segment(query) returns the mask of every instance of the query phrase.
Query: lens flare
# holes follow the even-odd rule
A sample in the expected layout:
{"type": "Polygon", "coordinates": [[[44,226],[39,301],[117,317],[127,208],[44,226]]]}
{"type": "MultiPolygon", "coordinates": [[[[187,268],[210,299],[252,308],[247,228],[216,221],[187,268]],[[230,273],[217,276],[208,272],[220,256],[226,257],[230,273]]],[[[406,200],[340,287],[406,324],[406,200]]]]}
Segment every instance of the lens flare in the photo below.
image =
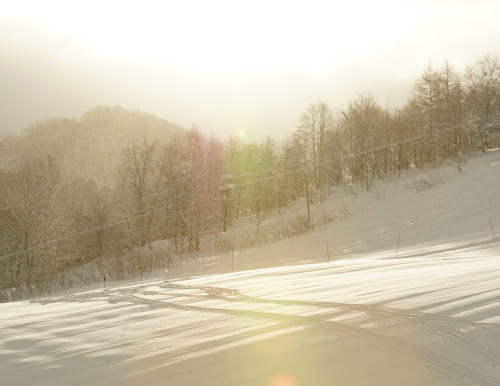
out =
{"type": "Polygon", "coordinates": [[[300,386],[297,384],[293,376],[286,374],[280,374],[273,376],[270,380],[267,386],[300,386]]]}

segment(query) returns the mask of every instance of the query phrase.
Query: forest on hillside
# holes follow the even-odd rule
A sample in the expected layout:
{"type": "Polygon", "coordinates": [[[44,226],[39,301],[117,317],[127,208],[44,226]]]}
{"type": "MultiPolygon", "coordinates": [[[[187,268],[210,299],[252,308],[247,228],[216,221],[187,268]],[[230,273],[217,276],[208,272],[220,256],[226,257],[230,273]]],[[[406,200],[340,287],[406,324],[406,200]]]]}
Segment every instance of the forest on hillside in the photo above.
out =
{"type": "Polygon", "coordinates": [[[500,122],[500,63],[497,57],[487,55],[459,73],[447,62],[437,69],[429,65],[416,80],[411,98],[404,106],[394,111],[385,110],[369,93],[360,95],[340,111],[334,111],[325,103],[312,104],[305,109],[290,136],[280,144],[270,136],[260,143],[246,143],[236,137],[223,140],[205,135],[196,127],[187,129],[143,112],[125,110],[119,107],[97,107],[77,119],[51,119],[37,123],[18,134],[0,137],[0,292],[0,301],[68,285],[60,273],[90,263],[105,277],[104,262],[159,240],[168,240],[170,251],[168,258],[145,262],[138,260],[134,269],[141,272],[170,264],[173,257],[198,251],[205,235],[227,231],[238,218],[253,216],[258,226],[254,242],[259,243],[258,223],[275,211],[286,211],[289,204],[304,197],[304,217],[310,221],[309,204],[327,198],[334,186],[353,183],[370,190],[374,181],[450,160],[459,170],[470,155],[498,145],[500,122]]]}

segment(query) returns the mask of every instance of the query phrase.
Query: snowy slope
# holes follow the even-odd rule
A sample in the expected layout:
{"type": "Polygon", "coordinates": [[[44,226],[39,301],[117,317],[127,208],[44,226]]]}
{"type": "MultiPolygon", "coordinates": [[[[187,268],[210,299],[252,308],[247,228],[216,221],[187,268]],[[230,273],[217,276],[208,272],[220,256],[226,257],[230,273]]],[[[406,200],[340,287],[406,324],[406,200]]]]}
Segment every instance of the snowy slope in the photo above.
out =
{"type": "MultiPolygon", "coordinates": [[[[313,263],[209,275],[181,279],[187,267],[140,282],[115,283],[106,289],[75,290],[46,298],[0,305],[0,385],[251,385],[280,386],[318,385],[500,385],[500,239],[492,240],[489,219],[500,224],[500,154],[496,152],[469,162],[464,173],[457,175],[447,171],[446,183],[416,192],[413,188],[424,175],[379,186],[378,199],[372,194],[360,195],[356,214],[346,220],[328,225],[313,233],[239,253],[236,258],[236,269],[265,265],[272,257],[276,263],[308,261],[313,263]],[[402,239],[398,259],[394,258],[398,236],[402,239]],[[333,261],[325,262],[327,242],[333,261]]],[[[196,262],[204,270],[227,271],[228,255],[196,262]]]]}
{"type": "Polygon", "coordinates": [[[326,258],[326,246],[327,242],[331,257],[337,258],[369,253],[391,249],[395,251],[399,237],[401,255],[410,255],[422,250],[460,247],[470,243],[491,238],[489,217],[500,236],[500,154],[497,150],[489,155],[472,160],[467,165],[465,171],[461,174],[453,167],[447,167],[376,185],[373,192],[359,194],[352,211],[354,215],[342,221],[335,222],[321,228],[312,234],[302,235],[292,240],[284,240],[272,245],[241,253],[242,261],[246,256],[272,261],[282,256],[290,260],[299,260],[305,262],[321,261],[326,258]],[[431,189],[417,190],[427,185],[435,184],[431,189]]]}
{"type": "MultiPolygon", "coordinates": [[[[485,156],[470,160],[460,175],[454,165],[412,174],[400,179],[394,177],[393,181],[376,183],[372,192],[361,191],[347,194],[342,189],[320,208],[327,211],[332,207],[339,207],[339,201],[343,202],[353,216],[326,225],[313,232],[259,247],[237,252],[234,258],[234,266],[236,270],[301,263],[323,262],[327,260],[327,247],[331,259],[360,257],[390,250],[395,254],[399,239],[398,257],[462,247],[492,238],[489,221],[490,217],[497,236],[500,236],[500,151],[494,151],[485,156]]],[[[179,270],[173,269],[170,273],[171,277],[182,276],[187,271],[194,275],[231,271],[231,254],[205,259],[196,259],[186,262],[179,270]]],[[[297,208],[305,213],[305,203],[297,208]]]]}

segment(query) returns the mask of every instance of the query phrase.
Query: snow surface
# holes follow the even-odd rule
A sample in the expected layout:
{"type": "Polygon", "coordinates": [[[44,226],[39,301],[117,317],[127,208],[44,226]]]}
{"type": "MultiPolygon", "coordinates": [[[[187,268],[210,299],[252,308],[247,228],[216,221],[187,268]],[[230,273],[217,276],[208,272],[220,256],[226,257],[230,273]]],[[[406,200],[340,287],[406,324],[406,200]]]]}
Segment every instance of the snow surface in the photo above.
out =
{"type": "Polygon", "coordinates": [[[235,256],[235,273],[230,272],[231,255],[198,259],[167,273],[157,273],[144,281],[114,282],[105,289],[97,287],[74,290],[35,300],[0,304],[0,385],[247,385],[284,386],[321,385],[500,385],[500,239],[493,240],[489,223],[500,224],[500,152],[470,161],[460,175],[450,167],[378,185],[375,193],[358,195],[352,217],[328,225],[315,232],[241,252],[235,256]],[[282,266],[242,270],[276,263],[282,266]],[[198,273],[218,272],[224,273],[194,276],[198,273]],[[332,260],[327,262],[326,243],[332,260]],[[395,259],[398,237],[401,247],[395,259]]]}

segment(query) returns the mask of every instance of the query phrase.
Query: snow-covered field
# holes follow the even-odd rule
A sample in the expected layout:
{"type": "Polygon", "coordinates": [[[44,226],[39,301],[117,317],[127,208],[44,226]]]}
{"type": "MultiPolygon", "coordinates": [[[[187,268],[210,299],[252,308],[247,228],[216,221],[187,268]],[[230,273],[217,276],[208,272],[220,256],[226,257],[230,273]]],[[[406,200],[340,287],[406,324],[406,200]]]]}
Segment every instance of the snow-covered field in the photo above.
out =
{"type": "Polygon", "coordinates": [[[500,234],[500,152],[470,161],[461,175],[448,168],[378,185],[376,193],[360,194],[352,217],[328,225],[312,233],[242,252],[235,256],[235,272],[231,274],[231,256],[221,256],[192,262],[167,273],[158,273],[143,281],[114,282],[105,289],[97,287],[70,291],[29,301],[0,304],[0,385],[245,385],[282,386],[329,385],[500,385],[500,239],[492,240],[489,219],[500,234]],[[226,273],[193,276],[201,271],[226,273]],[[249,269],[277,263],[280,267],[249,269]],[[395,259],[398,237],[401,247],[395,259]],[[332,259],[327,262],[326,244],[332,259]]]}

